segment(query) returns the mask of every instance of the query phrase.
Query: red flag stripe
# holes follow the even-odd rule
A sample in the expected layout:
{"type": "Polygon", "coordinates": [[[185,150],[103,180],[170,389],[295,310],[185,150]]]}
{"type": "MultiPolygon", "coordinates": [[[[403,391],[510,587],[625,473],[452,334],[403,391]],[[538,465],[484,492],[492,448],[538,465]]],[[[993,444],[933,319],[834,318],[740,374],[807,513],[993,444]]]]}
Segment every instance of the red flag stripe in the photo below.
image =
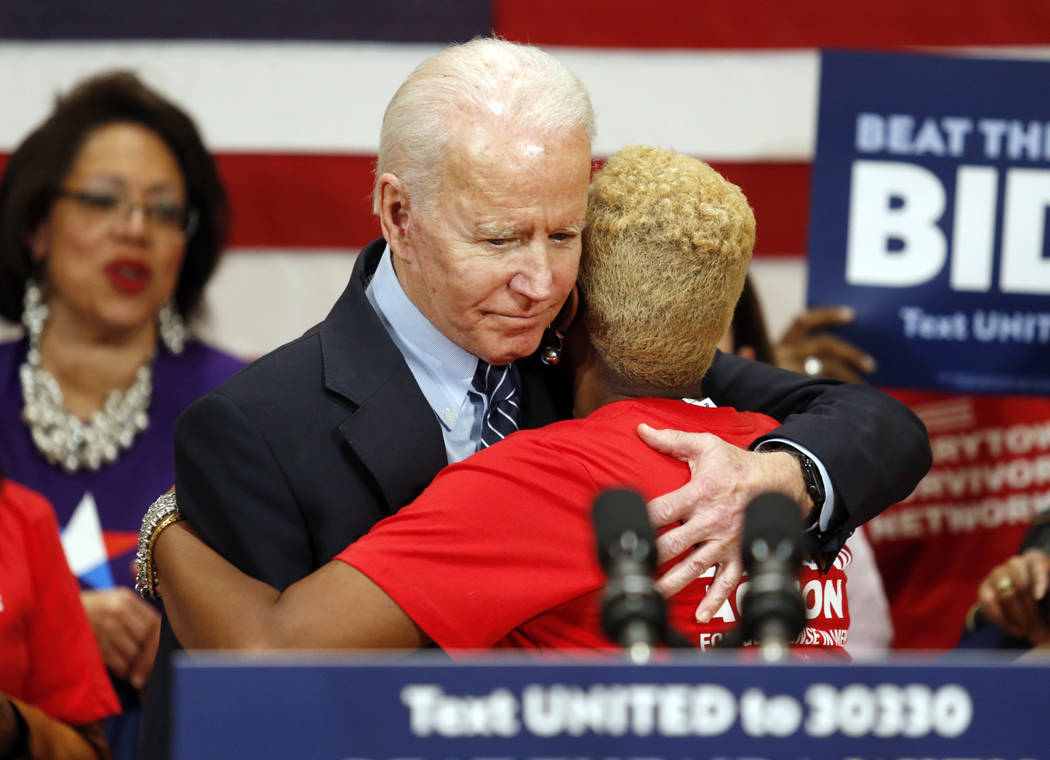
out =
{"type": "MultiPolygon", "coordinates": [[[[220,153],[216,158],[229,194],[233,213],[230,245],[237,248],[276,249],[358,249],[379,235],[378,223],[370,211],[374,155],[318,154],[220,153]]],[[[756,213],[759,226],[755,255],[803,255],[805,251],[811,169],[809,162],[713,162],[713,166],[744,189],[756,213]]],[[[0,153],[0,172],[9,156],[0,153]]]]}
{"type": "Polygon", "coordinates": [[[319,248],[358,249],[379,235],[378,225],[371,212],[371,191],[375,156],[306,154],[244,154],[222,153],[217,155],[220,172],[229,193],[233,216],[230,242],[233,247],[276,249],[283,248],[311,249],[319,248]]]}
{"type": "Polygon", "coordinates": [[[510,39],[534,44],[585,47],[721,49],[769,49],[829,47],[888,49],[916,46],[1037,45],[1050,43],[1050,4],[1043,0],[956,0],[952,2],[916,2],[912,0],[882,0],[872,3],[843,2],[839,0],[741,0],[737,2],[710,3],[693,0],[658,0],[649,3],[636,0],[494,0],[493,7],[495,31],[510,39]]]}

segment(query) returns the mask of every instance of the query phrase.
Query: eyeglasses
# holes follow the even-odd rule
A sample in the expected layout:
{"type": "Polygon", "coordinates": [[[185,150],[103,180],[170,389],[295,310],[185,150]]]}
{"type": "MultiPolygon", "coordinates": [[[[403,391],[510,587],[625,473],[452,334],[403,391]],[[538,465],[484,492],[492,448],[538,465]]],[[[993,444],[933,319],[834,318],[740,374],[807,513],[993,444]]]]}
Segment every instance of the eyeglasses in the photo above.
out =
{"type": "Polygon", "coordinates": [[[141,209],[146,224],[155,232],[178,237],[184,240],[189,240],[195,231],[198,220],[197,210],[179,204],[167,202],[134,202],[129,198],[121,194],[103,191],[75,190],[61,188],[55,192],[56,197],[68,199],[77,203],[86,215],[100,225],[108,225],[120,220],[128,220],[137,209],[141,209]]]}

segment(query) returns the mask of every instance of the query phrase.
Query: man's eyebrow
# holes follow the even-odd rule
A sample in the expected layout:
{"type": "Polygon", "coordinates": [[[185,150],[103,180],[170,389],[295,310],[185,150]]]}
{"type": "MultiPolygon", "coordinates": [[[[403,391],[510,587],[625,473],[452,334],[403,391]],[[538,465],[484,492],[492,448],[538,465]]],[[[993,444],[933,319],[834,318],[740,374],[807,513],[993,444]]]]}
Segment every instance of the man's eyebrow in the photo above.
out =
{"type": "MultiPolygon", "coordinates": [[[[475,231],[478,237],[495,239],[515,237],[521,234],[521,229],[517,227],[496,223],[481,223],[476,226],[475,231]]],[[[555,228],[552,232],[563,232],[581,235],[586,226],[586,220],[575,222],[555,228]]]]}
{"type": "Polygon", "coordinates": [[[476,232],[480,237],[489,238],[495,238],[512,237],[518,234],[519,230],[512,226],[507,226],[502,224],[490,223],[481,223],[476,228],[476,232]]]}

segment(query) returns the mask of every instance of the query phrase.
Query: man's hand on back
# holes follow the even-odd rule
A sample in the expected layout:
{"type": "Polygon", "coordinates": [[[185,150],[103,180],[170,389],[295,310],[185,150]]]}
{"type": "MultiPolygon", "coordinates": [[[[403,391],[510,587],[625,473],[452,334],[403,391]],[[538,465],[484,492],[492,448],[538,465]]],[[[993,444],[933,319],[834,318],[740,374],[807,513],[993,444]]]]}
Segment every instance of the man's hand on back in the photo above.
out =
{"type": "Polygon", "coordinates": [[[678,523],[657,537],[658,561],[662,563],[679,556],[680,560],[657,580],[657,588],[666,598],[675,595],[713,566],[717,568],[706,595],[697,610],[697,619],[705,623],[716,613],[740,581],[743,573],[741,546],[744,513],[748,504],[758,495],[771,491],[784,493],[799,503],[804,516],[812,505],[806,493],[798,461],[786,452],[757,453],[738,448],[709,433],[692,433],[670,430],[656,430],[644,424],[638,427],[639,437],[652,448],[688,463],[691,474],[690,481],[677,490],[652,500],[648,505],[649,518],[655,529],[678,523]]]}

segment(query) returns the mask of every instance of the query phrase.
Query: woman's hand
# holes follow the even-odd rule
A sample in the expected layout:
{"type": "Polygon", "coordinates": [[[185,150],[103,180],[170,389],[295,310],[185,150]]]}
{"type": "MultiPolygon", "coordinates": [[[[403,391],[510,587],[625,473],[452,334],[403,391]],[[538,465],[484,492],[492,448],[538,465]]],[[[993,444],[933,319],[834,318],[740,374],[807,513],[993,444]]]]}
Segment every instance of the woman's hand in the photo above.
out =
{"type": "Polygon", "coordinates": [[[1050,555],[1038,549],[1033,548],[1009,559],[992,570],[981,583],[978,590],[978,605],[984,615],[1012,635],[1028,639],[1035,645],[1050,644],[1050,621],[1039,609],[1037,601],[1047,594],[1050,583],[1050,555]]]}
{"type": "Polygon", "coordinates": [[[81,599],[107,668],[117,677],[127,681],[140,690],[144,688],[155,658],[158,645],[161,619],[158,612],[129,589],[123,587],[104,591],[85,591],[81,593],[81,599]]]}

